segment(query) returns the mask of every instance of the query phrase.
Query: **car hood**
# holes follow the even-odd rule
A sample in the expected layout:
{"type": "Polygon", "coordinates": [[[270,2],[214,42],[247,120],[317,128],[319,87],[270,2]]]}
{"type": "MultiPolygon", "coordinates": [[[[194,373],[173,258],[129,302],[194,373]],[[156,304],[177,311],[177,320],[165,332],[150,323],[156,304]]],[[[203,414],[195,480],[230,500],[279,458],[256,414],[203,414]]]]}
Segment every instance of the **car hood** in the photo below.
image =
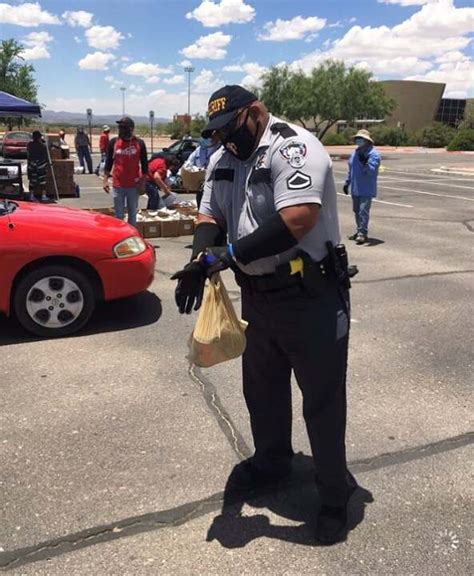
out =
{"type": "Polygon", "coordinates": [[[70,238],[104,244],[114,243],[131,236],[139,235],[137,230],[128,224],[114,217],[102,214],[55,204],[49,205],[25,202],[15,202],[19,207],[9,216],[18,231],[29,232],[29,236],[38,235],[37,238],[45,239],[49,236],[56,241],[64,241],[70,238]]]}

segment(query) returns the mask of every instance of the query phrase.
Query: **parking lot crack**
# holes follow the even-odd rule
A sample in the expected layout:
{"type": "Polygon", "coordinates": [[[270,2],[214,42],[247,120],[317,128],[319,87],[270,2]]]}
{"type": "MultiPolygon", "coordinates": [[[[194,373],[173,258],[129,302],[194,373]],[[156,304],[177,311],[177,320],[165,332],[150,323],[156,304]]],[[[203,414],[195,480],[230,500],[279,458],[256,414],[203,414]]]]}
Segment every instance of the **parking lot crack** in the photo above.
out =
{"type": "Polygon", "coordinates": [[[191,363],[189,369],[189,373],[192,380],[199,385],[206,403],[214,415],[218,424],[229,442],[232,448],[241,461],[251,456],[252,453],[242,436],[238,431],[231,418],[223,406],[218,396],[214,386],[202,373],[198,367],[191,363]]]}

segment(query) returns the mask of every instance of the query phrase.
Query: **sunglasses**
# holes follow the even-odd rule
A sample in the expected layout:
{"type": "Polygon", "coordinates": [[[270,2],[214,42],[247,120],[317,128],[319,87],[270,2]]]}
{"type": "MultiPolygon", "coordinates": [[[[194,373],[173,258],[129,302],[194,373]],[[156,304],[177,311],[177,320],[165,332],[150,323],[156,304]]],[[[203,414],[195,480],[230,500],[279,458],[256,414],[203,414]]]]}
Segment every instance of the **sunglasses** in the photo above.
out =
{"type": "Polygon", "coordinates": [[[247,116],[243,125],[247,122],[250,111],[249,106],[240,110],[231,122],[226,126],[220,129],[215,132],[216,135],[224,144],[229,138],[235,130],[239,122],[239,118],[240,118],[243,112],[247,111],[247,116]]]}

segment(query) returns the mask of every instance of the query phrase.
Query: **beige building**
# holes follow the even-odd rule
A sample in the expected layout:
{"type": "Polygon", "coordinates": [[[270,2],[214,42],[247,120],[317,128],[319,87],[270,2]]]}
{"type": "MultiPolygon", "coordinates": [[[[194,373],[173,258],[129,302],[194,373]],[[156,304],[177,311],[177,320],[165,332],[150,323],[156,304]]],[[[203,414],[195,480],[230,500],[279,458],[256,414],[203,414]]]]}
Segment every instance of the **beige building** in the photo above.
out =
{"type": "Polygon", "coordinates": [[[419,81],[397,80],[379,81],[383,86],[388,97],[392,98],[396,104],[394,109],[390,116],[385,119],[385,125],[399,127],[409,132],[417,130],[430,124],[436,120],[445,87],[444,83],[438,83],[419,81]]]}

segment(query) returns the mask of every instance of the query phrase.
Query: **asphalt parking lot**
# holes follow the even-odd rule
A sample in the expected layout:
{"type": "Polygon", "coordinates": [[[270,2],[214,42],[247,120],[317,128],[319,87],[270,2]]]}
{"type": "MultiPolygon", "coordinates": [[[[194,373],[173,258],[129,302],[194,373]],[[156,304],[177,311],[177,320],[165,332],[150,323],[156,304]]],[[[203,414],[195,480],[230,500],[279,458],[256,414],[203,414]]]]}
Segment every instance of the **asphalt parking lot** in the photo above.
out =
{"type": "MultiPolygon", "coordinates": [[[[350,504],[351,531],[346,542],[327,548],[317,546],[311,533],[318,499],[313,487],[310,453],[302,420],[299,390],[294,386],[294,471],[288,482],[273,491],[237,499],[223,491],[233,465],[252,454],[250,429],[242,394],[238,360],[206,370],[191,369],[186,359],[186,345],[195,317],[181,317],[175,309],[171,274],[189,258],[189,237],[154,239],[157,252],[156,278],[149,292],[134,298],[101,306],[87,330],[72,338],[44,341],[27,337],[12,321],[0,317],[0,357],[2,365],[0,425],[2,431],[0,459],[2,518],[0,529],[0,567],[24,575],[151,575],[162,574],[461,575],[472,573],[473,433],[472,383],[474,182],[472,176],[435,173],[430,170],[441,165],[474,165],[474,156],[455,154],[391,154],[384,159],[379,181],[379,196],[371,211],[370,244],[359,247],[346,240],[351,261],[360,267],[351,293],[353,310],[348,381],[349,407],[347,443],[350,466],[360,485],[350,504]]],[[[66,204],[86,207],[111,205],[96,176],[78,176],[82,198],[65,200],[66,204]]],[[[339,193],[341,227],[345,237],[354,230],[350,199],[339,193]]],[[[345,161],[333,163],[339,191],[346,172],[345,161]]],[[[238,308],[240,294],[230,275],[225,277],[233,300],[238,308]]]]}

